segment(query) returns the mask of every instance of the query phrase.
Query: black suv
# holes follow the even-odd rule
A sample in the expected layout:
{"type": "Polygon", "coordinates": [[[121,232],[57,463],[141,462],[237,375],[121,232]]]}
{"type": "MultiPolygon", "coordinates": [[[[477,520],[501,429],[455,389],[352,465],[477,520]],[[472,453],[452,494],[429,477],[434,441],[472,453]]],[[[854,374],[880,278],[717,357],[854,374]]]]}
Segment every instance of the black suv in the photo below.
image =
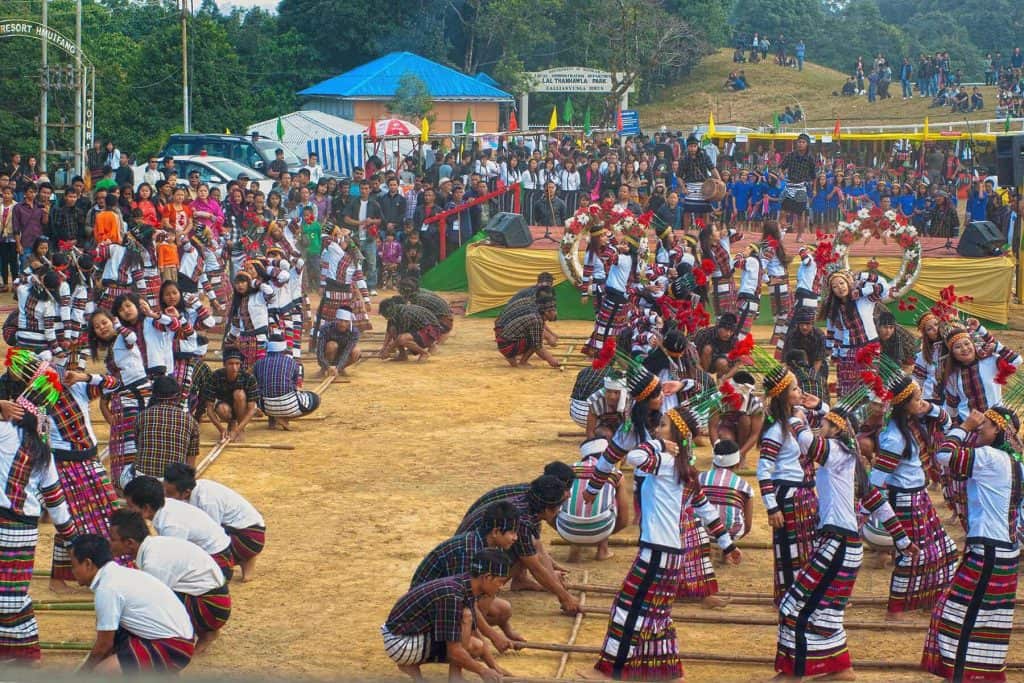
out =
{"type": "Polygon", "coordinates": [[[160,154],[161,158],[168,156],[200,155],[204,152],[210,156],[224,157],[265,174],[270,164],[275,158],[275,151],[280,148],[284,150],[284,158],[291,173],[297,172],[302,166],[301,160],[285,146],[275,141],[263,138],[254,141],[252,137],[239,135],[191,133],[187,134],[172,134],[160,154]]]}

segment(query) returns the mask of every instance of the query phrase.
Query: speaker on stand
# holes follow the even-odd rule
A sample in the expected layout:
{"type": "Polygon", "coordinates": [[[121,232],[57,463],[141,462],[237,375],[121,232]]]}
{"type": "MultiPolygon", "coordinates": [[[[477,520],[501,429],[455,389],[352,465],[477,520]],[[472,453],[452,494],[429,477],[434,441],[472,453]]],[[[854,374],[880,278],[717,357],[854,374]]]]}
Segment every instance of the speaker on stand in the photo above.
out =
{"type": "Polygon", "coordinates": [[[490,242],[495,245],[513,248],[527,248],[533,243],[533,237],[522,214],[507,212],[499,212],[492,217],[484,229],[490,242]]]}
{"type": "Polygon", "coordinates": [[[1000,228],[990,221],[973,221],[964,228],[957,247],[957,253],[962,256],[972,258],[997,256],[1003,253],[1002,249],[1006,241],[1006,236],[1000,228]]]}

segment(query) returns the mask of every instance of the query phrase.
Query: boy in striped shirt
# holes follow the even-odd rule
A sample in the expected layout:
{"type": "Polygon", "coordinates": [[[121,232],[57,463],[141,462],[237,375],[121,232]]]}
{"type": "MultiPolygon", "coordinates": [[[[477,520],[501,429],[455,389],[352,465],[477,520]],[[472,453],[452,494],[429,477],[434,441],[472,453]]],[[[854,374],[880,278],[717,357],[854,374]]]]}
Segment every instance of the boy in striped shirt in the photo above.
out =
{"type": "Polygon", "coordinates": [[[751,526],[753,489],[751,485],[734,472],[740,461],[740,448],[733,440],[722,440],[715,443],[712,468],[699,474],[699,481],[709,501],[717,507],[722,522],[733,539],[739,539],[749,533],[751,526]]]}

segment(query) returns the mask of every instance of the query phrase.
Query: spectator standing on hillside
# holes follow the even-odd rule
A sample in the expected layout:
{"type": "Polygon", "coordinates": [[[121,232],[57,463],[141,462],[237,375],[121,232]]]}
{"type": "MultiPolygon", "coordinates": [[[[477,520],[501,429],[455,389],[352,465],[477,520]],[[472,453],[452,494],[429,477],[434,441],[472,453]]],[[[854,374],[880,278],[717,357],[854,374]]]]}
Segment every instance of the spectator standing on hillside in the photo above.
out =
{"type": "Polygon", "coordinates": [[[786,66],[786,43],[784,34],[780,33],[775,46],[776,48],[776,54],[777,64],[781,66],[786,66]]]}
{"type": "Polygon", "coordinates": [[[801,38],[795,46],[795,54],[797,62],[798,70],[802,72],[804,63],[806,47],[803,40],[801,38]]]}
{"type": "Polygon", "coordinates": [[[911,83],[911,80],[913,76],[913,68],[908,57],[904,57],[899,74],[902,90],[902,99],[905,100],[912,98],[913,94],[911,83]]]}
{"type": "Polygon", "coordinates": [[[878,88],[880,77],[878,69],[874,67],[868,76],[868,102],[873,103],[877,100],[878,88]]]}

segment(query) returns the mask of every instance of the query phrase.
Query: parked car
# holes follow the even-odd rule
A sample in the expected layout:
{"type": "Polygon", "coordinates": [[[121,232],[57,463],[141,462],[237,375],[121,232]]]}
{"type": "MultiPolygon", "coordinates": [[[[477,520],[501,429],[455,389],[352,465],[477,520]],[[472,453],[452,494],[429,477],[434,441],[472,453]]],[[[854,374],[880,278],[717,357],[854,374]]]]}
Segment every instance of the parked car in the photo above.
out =
{"type": "Polygon", "coordinates": [[[265,173],[271,162],[275,160],[276,149],[283,149],[289,172],[294,173],[302,167],[302,161],[285,146],[272,140],[260,139],[254,141],[252,137],[237,135],[188,133],[190,134],[172,134],[160,154],[161,159],[169,155],[175,158],[185,155],[200,155],[204,153],[209,156],[224,157],[255,170],[265,173]]]}
{"type": "MultiPolygon", "coordinates": [[[[240,174],[245,174],[249,179],[258,181],[261,189],[265,194],[269,193],[275,182],[258,171],[227,158],[205,155],[174,155],[175,165],[178,169],[179,185],[185,185],[190,174],[194,169],[199,171],[201,181],[210,185],[220,187],[223,195],[229,182],[238,178],[240,174]]],[[[137,187],[143,180],[146,164],[133,166],[134,182],[137,187]]]]}

